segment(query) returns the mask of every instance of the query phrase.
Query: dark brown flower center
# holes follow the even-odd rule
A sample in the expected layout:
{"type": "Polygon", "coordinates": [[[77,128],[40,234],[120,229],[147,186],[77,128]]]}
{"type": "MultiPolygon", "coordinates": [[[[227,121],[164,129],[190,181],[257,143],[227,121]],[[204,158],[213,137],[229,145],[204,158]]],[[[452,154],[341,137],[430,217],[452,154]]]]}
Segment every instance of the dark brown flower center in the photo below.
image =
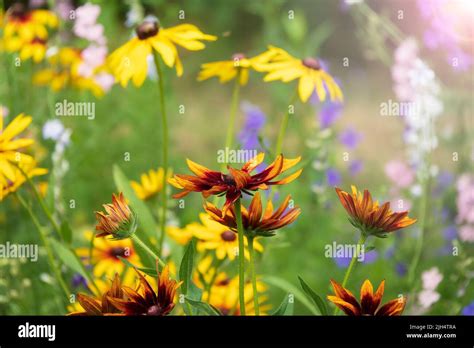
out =
{"type": "Polygon", "coordinates": [[[147,20],[143,22],[136,28],[136,31],[137,35],[140,40],[144,40],[151,37],[155,36],[159,31],[159,26],[157,22],[155,21],[147,20]]]}
{"type": "Polygon", "coordinates": [[[222,240],[226,241],[227,242],[232,242],[236,240],[236,238],[237,238],[235,233],[229,230],[222,232],[221,235],[222,240]]]}
{"type": "Polygon", "coordinates": [[[21,3],[14,3],[8,10],[8,15],[12,18],[19,20],[26,20],[28,17],[28,13],[26,7],[21,3]]]}
{"type": "Polygon", "coordinates": [[[224,279],[216,283],[217,286],[226,286],[230,284],[230,280],[231,279],[228,278],[224,279]]]}
{"type": "Polygon", "coordinates": [[[126,253],[126,249],[122,247],[113,247],[110,251],[110,255],[117,258],[118,256],[123,257],[127,257],[126,253]]]}
{"type": "Polygon", "coordinates": [[[302,63],[303,65],[311,69],[318,70],[322,69],[321,68],[320,62],[316,59],[311,57],[308,57],[304,59],[303,58],[302,63]]]}
{"type": "Polygon", "coordinates": [[[236,53],[232,55],[232,60],[236,61],[237,60],[241,60],[246,58],[245,54],[241,53],[236,53]]]}
{"type": "Polygon", "coordinates": [[[154,306],[149,307],[147,311],[147,315],[152,316],[157,316],[162,315],[162,311],[161,307],[157,305],[152,305],[154,306]]]}
{"type": "Polygon", "coordinates": [[[234,178],[229,174],[224,174],[226,175],[222,175],[222,180],[223,180],[225,184],[235,186],[236,183],[235,182],[234,178]]]}
{"type": "Polygon", "coordinates": [[[43,45],[46,44],[46,40],[41,39],[37,37],[36,37],[30,42],[33,44],[39,44],[43,45]]]}

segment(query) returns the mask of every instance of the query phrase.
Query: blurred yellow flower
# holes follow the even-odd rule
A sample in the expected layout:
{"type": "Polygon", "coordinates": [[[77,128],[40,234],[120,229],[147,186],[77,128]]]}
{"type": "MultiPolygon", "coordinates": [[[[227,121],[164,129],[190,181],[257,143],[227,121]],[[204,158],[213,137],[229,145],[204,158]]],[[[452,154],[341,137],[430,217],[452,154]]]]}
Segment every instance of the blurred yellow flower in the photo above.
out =
{"type": "Polygon", "coordinates": [[[205,34],[199,30],[196,26],[189,24],[183,24],[169,28],[161,28],[158,21],[150,20],[146,20],[136,28],[136,36],[114,51],[107,59],[108,64],[117,80],[125,88],[131,78],[133,83],[137,87],[142,85],[147,75],[148,67],[147,58],[154,50],[159,53],[166,65],[171,68],[175,66],[178,76],[182,75],[183,69],[176,46],[177,45],[181,46],[189,50],[195,51],[204,49],[206,47],[200,40],[213,41],[217,39],[215,36],[205,34]]]}
{"type": "MultiPolygon", "coordinates": [[[[112,278],[117,273],[127,278],[122,274],[126,267],[124,263],[119,258],[119,256],[127,260],[137,267],[142,267],[139,258],[134,249],[132,241],[130,239],[112,240],[105,238],[94,238],[94,246],[92,250],[88,247],[83,247],[76,249],[77,255],[86,262],[85,263],[93,266],[93,273],[95,277],[99,278],[104,276],[108,278],[112,278]]],[[[93,233],[90,231],[86,231],[85,236],[86,240],[90,242],[93,237],[93,233]]],[[[134,274],[133,270],[127,273],[127,277],[134,274]]]]}
{"type": "MultiPolygon", "coordinates": [[[[201,252],[205,250],[215,250],[216,257],[221,260],[227,257],[231,260],[234,260],[238,254],[238,244],[237,233],[232,231],[227,227],[213,220],[206,213],[201,213],[199,216],[202,224],[197,223],[190,226],[195,237],[199,239],[197,246],[197,250],[201,252]]],[[[262,252],[264,247],[256,240],[254,243],[255,250],[262,252]]],[[[245,257],[249,259],[249,254],[247,249],[245,249],[245,257]]],[[[245,246],[249,245],[245,237],[245,246]]]]}
{"type": "Polygon", "coordinates": [[[239,84],[243,86],[247,84],[249,75],[249,70],[254,68],[254,64],[262,64],[268,62],[269,55],[262,54],[252,58],[247,58],[243,53],[237,53],[233,55],[231,60],[211,62],[201,65],[201,70],[198,76],[198,81],[202,81],[214,77],[218,77],[220,83],[225,83],[237,77],[239,78],[239,84]]]}
{"type": "Polygon", "coordinates": [[[343,101],[343,96],[342,91],[332,77],[322,67],[319,60],[310,57],[303,59],[299,59],[294,57],[284,50],[270,45],[267,52],[269,62],[260,64],[254,66],[257,71],[265,72],[268,74],[263,78],[266,82],[279,80],[286,83],[299,78],[298,89],[298,93],[302,102],[306,102],[315,90],[317,96],[320,101],[324,101],[329,93],[329,98],[334,101],[343,101]]]}
{"type": "Polygon", "coordinates": [[[38,168],[35,159],[29,159],[29,160],[18,163],[18,167],[14,166],[11,173],[8,174],[13,174],[13,177],[8,177],[0,174],[0,202],[9,194],[14,192],[22,185],[27,181],[25,175],[29,178],[33,177],[47,174],[48,170],[44,168],[38,168]]]}
{"type": "Polygon", "coordinates": [[[56,28],[58,25],[58,19],[54,12],[46,10],[28,10],[20,3],[16,3],[9,8],[0,24],[3,26],[3,37],[0,45],[6,52],[20,52],[20,59],[26,60],[31,58],[37,63],[44,59],[46,48],[46,41],[48,37],[48,28],[56,28]]]}
{"type": "MultiPolygon", "coordinates": [[[[135,192],[138,197],[143,200],[147,200],[153,197],[163,190],[163,177],[165,174],[164,168],[158,168],[158,170],[154,170],[152,169],[147,173],[142,174],[140,178],[140,182],[135,181],[131,181],[131,185],[135,192]]],[[[168,180],[172,174],[172,170],[169,169],[166,174],[168,180]]]]}
{"type": "MultiPolygon", "coordinates": [[[[238,277],[230,278],[223,273],[218,281],[217,279],[211,289],[210,288],[211,294],[208,298],[209,303],[218,309],[224,315],[240,315],[239,304],[239,282],[238,277]]],[[[249,281],[244,287],[246,315],[255,315],[253,299],[253,290],[252,285],[249,281]]],[[[260,311],[260,315],[265,315],[271,307],[267,302],[268,301],[268,297],[264,295],[259,295],[258,299],[260,311]]],[[[267,289],[266,285],[257,279],[257,291],[259,294],[264,293],[267,289]]]]}
{"type": "Polygon", "coordinates": [[[47,39],[48,35],[47,28],[56,28],[59,23],[58,17],[52,11],[46,10],[28,10],[22,3],[14,3],[7,11],[3,19],[3,38],[8,40],[9,39],[28,41],[35,39],[33,38],[47,39]]]}
{"type": "Polygon", "coordinates": [[[167,226],[166,228],[166,232],[168,236],[169,236],[180,245],[186,245],[192,239],[193,235],[193,233],[192,224],[187,224],[184,228],[180,228],[176,226],[167,226]]]}
{"type": "Polygon", "coordinates": [[[18,180],[16,169],[16,164],[28,162],[29,163],[33,162],[33,158],[29,155],[19,152],[21,150],[33,144],[35,140],[26,138],[19,138],[20,134],[29,126],[32,121],[32,117],[22,113],[15,117],[11,123],[4,128],[3,123],[4,119],[0,116],[0,177],[4,182],[6,178],[11,181],[18,180]]]}
{"type": "Polygon", "coordinates": [[[106,71],[106,66],[101,66],[96,68],[91,77],[84,77],[79,74],[79,68],[83,61],[80,50],[70,47],[62,47],[59,51],[48,58],[48,60],[50,67],[41,70],[34,74],[33,79],[33,83],[40,86],[49,86],[55,93],[67,87],[72,87],[81,90],[89,90],[97,97],[103,96],[105,92],[101,86],[95,81],[94,77],[98,74],[106,71]]]}

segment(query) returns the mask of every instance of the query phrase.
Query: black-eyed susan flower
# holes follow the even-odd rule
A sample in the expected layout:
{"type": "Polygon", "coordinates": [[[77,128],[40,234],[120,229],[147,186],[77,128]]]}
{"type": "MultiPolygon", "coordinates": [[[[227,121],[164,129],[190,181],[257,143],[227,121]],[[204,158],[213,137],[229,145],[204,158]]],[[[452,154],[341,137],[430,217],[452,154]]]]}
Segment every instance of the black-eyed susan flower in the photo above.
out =
{"type": "Polygon", "coordinates": [[[254,68],[255,64],[262,64],[267,62],[268,55],[261,54],[252,58],[248,58],[242,53],[235,53],[230,60],[219,61],[206,63],[201,66],[201,70],[198,76],[198,81],[202,81],[214,77],[218,77],[220,83],[225,83],[237,77],[239,78],[239,84],[243,86],[247,84],[249,76],[249,70],[254,68]]]}
{"type": "Polygon", "coordinates": [[[330,99],[334,101],[343,101],[343,95],[340,88],[331,76],[323,68],[319,60],[311,57],[300,59],[294,57],[284,50],[273,46],[269,46],[267,54],[269,58],[269,62],[253,65],[256,70],[267,73],[263,80],[267,82],[279,80],[286,83],[298,79],[298,93],[302,102],[306,102],[315,90],[317,96],[320,101],[326,100],[328,93],[330,99]]]}
{"type": "Polygon", "coordinates": [[[72,47],[63,47],[53,54],[47,59],[49,67],[40,70],[33,75],[33,84],[40,86],[49,86],[55,93],[68,87],[89,91],[97,97],[102,97],[106,92],[99,82],[100,77],[107,73],[107,69],[105,65],[101,65],[94,69],[91,76],[84,76],[79,73],[80,66],[84,61],[80,50],[72,47]]]}
{"type": "Polygon", "coordinates": [[[402,314],[406,304],[406,298],[403,296],[388,302],[379,308],[383,296],[385,281],[382,281],[375,293],[373,291],[373,285],[369,280],[365,280],[360,291],[360,303],[349,290],[345,288],[335,281],[331,280],[335,295],[327,296],[327,299],[332,302],[343,311],[346,315],[353,316],[398,316],[402,314]]]}
{"type": "Polygon", "coordinates": [[[241,169],[237,169],[227,166],[229,172],[226,174],[216,171],[211,170],[188,159],[187,162],[188,166],[195,176],[177,174],[168,181],[177,188],[182,189],[182,192],[174,195],[173,198],[180,198],[185,196],[191,192],[201,192],[205,199],[211,195],[226,195],[226,200],[222,212],[225,213],[229,207],[241,197],[242,192],[250,194],[251,191],[264,190],[268,189],[272,185],[281,185],[286,184],[296,179],[302,173],[301,169],[283,179],[275,180],[275,178],[294,166],[300,161],[301,157],[293,159],[285,159],[283,155],[279,155],[272,164],[257,174],[250,174],[263,162],[264,154],[260,153],[256,157],[244,164],[241,169]]]}
{"type": "MultiPolygon", "coordinates": [[[[159,168],[156,170],[151,169],[148,173],[142,174],[140,178],[140,182],[135,181],[131,181],[131,185],[135,192],[138,197],[143,200],[147,200],[154,197],[163,190],[163,184],[164,180],[165,172],[163,168],[159,168]]],[[[169,179],[172,175],[172,171],[168,170],[165,176],[169,179]]]]}
{"type": "Polygon", "coordinates": [[[31,160],[20,162],[13,169],[11,173],[13,177],[8,177],[0,174],[0,202],[10,194],[17,191],[19,187],[23,185],[27,180],[27,178],[44,175],[48,173],[48,170],[44,168],[38,168],[35,160],[31,159],[31,160]]]}
{"type": "MultiPolygon", "coordinates": [[[[94,246],[92,250],[88,247],[76,248],[76,254],[84,260],[86,264],[92,266],[94,276],[99,278],[104,276],[108,278],[112,278],[116,272],[117,273],[122,275],[126,267],[121,258],[128,260],[129,262],[137,267],[141,266],[140,260],[130,239],[116,240],[112,240],[105,238],[96,238],[94,241],[94,246]]],[[[91,239],[94,238],[93,234],[89,231],[85,233],[86,240],[90,243],[91,239]]],[[[129,273],[134,274],[130,268],[129,273]]]]}
{"type": "Polygon", "coordinates": [[[3,39],[7,44],[9,40],[18,40],[21,42],[30,42],[36,38],[43,40],[48,39],[48,28],[52,29],[57,27],[59,22],[57,17],[53,11],[37,9],[33,10],[28,9],[22,4],[18,2],[12,5],[7,11],[3,20],[3,39]]]}
{"type": "MultiPolygon", "coordinates": [[[[280,207],[274,211],[273,205],[271,201],[268,202],[265,211],[263,211],[260,194],[258,191],[254,196],[248,209],[242,206],[242,220],[245,234],[250,237],[267,237],[272,236],[276,233],[275,231],[294,222],[301,213],[301,209],[297,207],[288,208],[291,198],[289,194],[280,207]]],[[[219,209],[211,203],[205,202],[204,208],[209,215],[211,219],[228,228],[232,231],[237,231],[237,225],[234,206],[230,207],[225,214],[219,209]]]]}
{"type": "Polygon", "coordinates": [[[180,245],[187,245],[189,241],[193,238],[193,230],[192,225],[196,223],[192,223],[187,225],[182,228],[175,226],[168,226],[166,227],[166,231],[167,235],[180,245]]]}
{"type": "MultiPolygon", "coordinates": [[[[200,216],[201,224],[193,224],[191,228],[194,236],[199,240],[197,246],[197,251],[211,250],[215,250],[216,256],[219,259],[228,258],[233,261],[238,254],[238,245],[237,234],[226,226],[219,223],[211,219],[207,214],[201,213],[200,216]]],[[[254,246],[256,251],[263,252],[263,246],[259,243],[255,241],[254,246]]],[[[249,253],[246,247],[244,254],[247,259],[249,259],[249,253]]],[[[247,247],[248,241],[245,237],[244,243],[247,247]]]]}
{"type": "Polygon", "coordinates": [[[32,162],[33,158],[29,155],[19,152],[34,143],[34,139],[24,138],[20,137],[21,133],[25,131],[32,121],[32,117],[22,113],[14,118],[12,122],[11,122],[4,128],[3,124],[4,120],[2,116],[0,119],[0,179],[4,177],[12,182],[19,179],[15,170],[16,164],[28,162],[32,162]]]}
{"type": "Polygon", "coordinates": [[[125,315],[138,315],[161,316],[168,315],[173,309],[175,305],[174,300],[176,293],[182,282],[177,283],[176,281],[169,278],[169,267],[165,266],[162,272],[158,274],[157,283],[157,290],[155,292],[144,275],[137,271],[140,278],[140,284],[137,290],[124,286],[123,289],[127,299],[109,298],[110,302],[125,315]]]}
{"type": "Polygon", "coordinates": [[[111,304],[111,299],[123,299],[125,295],[121,285],[120,277],[117,272],[111,284],[110,288],[103,292],[103,294],[96,297],[79,293],[77,296],[77,300],[82,308],[82,310],[76,310],[69,313],[68,315],[73,316],[92,316],[115,315],[120,314],[120,310],[111,304]]]}
{"type": "Polygon", "coordinates": [[[352,193],[345,192],[338,188],[335,189],[341,203],[349,215],[349,220],[353,226],[360,230],[365,236],[372,235],[379,237],[384,237],[389,233],[414,224],[417,220],[408,217],[408,211],[398,212],[392,212],[390,209],[390,202],[384,202],[381,207],[377,201],[373,202],[370,192],[366,190],[362,193],[358,192],[356,186],[351,186],[352,193]]]}
{"type": "Polygon", "coordinates": [[[112,203],[103,205],[105,212],[96,212],[96,218],[99,222],[96,226],[96,231],[103,231],[96,235],[96,237],[111,236],[114,241],[131,237],[136,232],[137,226],[137,216],[128,205],[122,193],[118,195],[112,194],[112,203]]]}
{"type": "MultiPolygon", "coordinates": [[[[213,285],[210,290],[209,303],[220,311],[224,316],[233,315],[237,316],[241,315],[240,311],[239,296],[239,282],[238,277],[230,278],[225,273],[221,273],[220,276],[213,285]]],[[[260,314],[265,314],[271,307],[268,303],[268,298],[265,294],[267,287],[261,280],[257,280],[257,290],[259,294],[258,299],[260,310],[260,314]]],[[[253,288],[251,283],[247,282],[244,287],[245,299],[245,311],[246,315],[255,315],[253,298],[254,296],[253,288]]]]}
{"type": "Polygon", "coordinates": [[[148,69],[147,57],[155,50],[162,58],[164,63],[171,68],[175,67],[178,76],[182,75],[183,69],[176,46],[180,46],[186,49],[194,51],[205,49],[205,45],[200,41],[213,41],[217,39],[215,36],[205,34],[195,26],[190,24],[184,24],[169,28],[162,28],[157,20],[147,19],[136,28],[136,36],[114,51],[108,58],[107,62],[118,82],[125,88],[131,78],[135,86],[141,86],[146,78],[148,69]]]}

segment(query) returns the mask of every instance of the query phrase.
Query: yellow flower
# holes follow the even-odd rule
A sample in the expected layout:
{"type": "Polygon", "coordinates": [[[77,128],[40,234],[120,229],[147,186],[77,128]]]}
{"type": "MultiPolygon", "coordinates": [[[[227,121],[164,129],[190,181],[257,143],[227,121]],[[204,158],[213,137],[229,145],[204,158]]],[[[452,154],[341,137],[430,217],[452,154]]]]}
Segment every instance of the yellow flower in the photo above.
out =
{"type": "MultiPolygon", "coordinates": [[[[99,278],[104,276],[111,279],[115,273],[122,274],[125,269],[125,265],[119,258],[119,256],[127,260],[137,267],[142,267],[139,258],[134,249],[132,241],[129,239],[115,240],[104,238],[94,238],[92,232],[88,231],[85,234],[86,240],[90,242],[93,237],[94,239],[94,246],[92,250],[88,247],[83,247],[76,249],[77,255],[87,262],[85,263],[93,266],[93,273],[95,277],[99,278]]],[[[123,278],[131,277],[134,273],[133,271],[127,273],[123,278]]],[[[128,280],[135,279],[133,277],[128,280]]]]}
{"type": "Polygon", "coordinates": [[[29,126],[32,121],[32,117],[25,115],[22,113],[14,118],[12,122],[3,129],[3,117],[0,117],[0,177],[2,181],[9,180],[12,182],[19,179],[16,170],[16,164],[21,163],[29,163],[33,162],[33,158],[30,156],[19,151],[33,144],[35,140],[26,138],[20,138],[19,135],[29,126]]]}
{"type": "Polygon", "coordinates": [[[36,38],[45,40],[48,36],[47,28],[56,28],[59,22],[57,17],[52,11],[46,10],[27,10],[23,4],[19,3],[14,3],[8,10],[5,15],[3,26],[3,38],[6,40],[19,40],[28,42],[36,38]]]}
{"type": "Polygon", "coordinates": [[[51,56],[48,60],[50,67],[38,71],[33,77],[33,84],[41,86],[49,86],[55,93],[67,87],[72,87],[81,90],[89,90],[97,97],[103,96],[105,92],[101,86],[94,79],[99,73],[106,72],[106,66],[101,66],[96,68],[91,77],[85,77],[80,75],[78,71],[80,66],[83,62],[81,51],[75,48],[67,47],[63,47],[56,53],[51,56]]]}
{"type": "Polygon", "coordinates": [[[43,168],[36,167],[36,161],[33,159],[29,159],[29,160],[18,163],[18,167],[14,166],[12,170],[13,177],[11,178],[1,175],[0,176],[0,202],[9,194],[14,192],[22,185],[26,182],[25,174],[29,178],[33,177],[47,174],[48,170],[43,168]]]}
{"type": "Polygon", "coordinates": [[[38,38],[35,38],[27,43],[26,41],[20,51],[20,59],[25,60],[32,58],[35,63],[39,63],[44,59],[46,52],[47,47],[46,46],[46,41],[38,38]]]}
{"type": "Polygon", "coordinates": [[[294,57],[284,50],[270,45],[267,53],[268,63],[259,64],[255,65],[255,69],[267,73],[264,79],[266,82],[279,80],[286,83],[299,78],[298,93],[302,102],[306,102],[315,90],[317,96],[320,101],[324,101],[329,93],[329,98],[334,101],[343,101],[343,96],[342,91],[334,80],[322,67],[318,59],[309,57],[304,59],[299,59],[294,57]]]}
{"type": "MultiPolygon", "coordinates": [[[[163,176],[165,175],[163,167],[156,170],[151,169],[148,173],[141,174],[141,182],[131,181],[131,185],[135,192],[138,197],[143,200],[147,200],[153,197],[163,190],[163,176]]],[[[166,175],[168,179],[171,177],[173,171],[169,170],[166,175]]]]}
{"type": "Polygon", "coordinates": [[[146,20],[136,28],[136,36],[114,51],[108,58],[107,62],[117,80],[125,88],[131,78],[133,83],[137,87],[142,85],[147,75],[148,68],[147,57],[155,50],[162,58],[165,64],[170,68],[175,67],[178,77],[182,75],[183,69],[176,46],[177,45],[193,51],[202,50],[206,46],[199,40],[214,41],[218,38],[214,36],[205,34],[199,30],[196,26],[189,24],[184,24],[169,28],[161,28],[157,21],[150,20],[146,20]]]}
{"type": "MultiPolygon", "coordinates": [[[[191,226],[194,236],[199,239],[197,246],[197,250],[201,252],[205,250],[215,250],[217,258],[222,260],[227,257],[233,261],[238,254],[238,244],[237,233],[233,232],[227,227],[213,220],[206,213],[201,213],[199,216],[202,224],[194,224],[191,226]]],[[[257,241],[255,241],[254,246],[255,250],[262,252],[264,247],[257,241]]],[[[249,254],[247,249],[245,249],[245,257],[249,259],[249,254]]],[[[245,245],[247,245],[247,238],[245,238],[245,245]]]]}
{"type": "Polygon", "coordinates": [[[233,55],[231,60],[219,61],[206,63],[201,66],[201,70],[198,76],[198,81],[202,81],[214,77],[218,77],[220,83],[224,83],[230,81],[238,76],[239,80],[239,84],[243,86],[247,84],[249,75],[249,69],[253,69],[256,64],[263,64],[268,62],[269,55],[262,54],[252,58],[248,58],[242,53],[237,53],[233,55]]]}
{"type": "MultiPolygon", "coordinates": [[[[210,296],[204,298],[208,298],[209,303],[218,309],[224,315],[240,315],[239,296],[239,282],[238,277],[230,278],[223,274],[213,285],[210,290],[210,296]]],[[[252,284],[249,282],[244,285],[244,292],[246,315],[254,315],[253,290],[252,284]]],[[[259,301],[260,315],[264,315],[272,307],[266,303],[268,301],[268,297],[264,295],[259,295],[259,301]]],[[[266,285],[257,279],[257,291],[259,294],[264,293],[267,289],[266,285]]]]}
{"type": "Polygon", "coordinates": [[[48,33],[47,28],[56,28],[58,24],[58,18],[53,12],[46,10],[36,10],[28,11],[21,3],[15,3],[7,12],[5,18],[0,23],[3,28],[3,36],[0,45],[6,52],[20,52],[20,59],[26,60],[31,58],[37,63],[44,59],[46,48],[46,41],[48,37],[48,33]]]}
{"type": "Polygon", "coordinates": [[[180,228],[176,226],[167,226],[166,229],[166,233],[175,241],[179,244],[182,245],[186,245],[192,239],[193,235],[193,231],[192,226],[194,224],[189,224],[184,227],[185,228],[180,228]]]}

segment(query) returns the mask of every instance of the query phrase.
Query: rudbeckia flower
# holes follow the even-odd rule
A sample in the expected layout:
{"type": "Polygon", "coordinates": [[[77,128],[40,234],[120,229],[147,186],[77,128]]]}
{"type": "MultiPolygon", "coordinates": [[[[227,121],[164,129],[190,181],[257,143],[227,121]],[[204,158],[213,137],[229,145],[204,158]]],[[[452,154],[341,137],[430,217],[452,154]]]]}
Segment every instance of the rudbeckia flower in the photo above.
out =
{"type": "Polygon", "coordinates": [[[252,58],[248,58],[242,53],[237,53],[232,56],[230,60],[211,62],[201,65],[201,70],[198,76],[198,81],[202,81],[214,77],[218,77],[220,83],[225,83],[237,77],[238,76],[240,85],[243,86],[247,84],[249,75],[249,70],[254,68],[255,64],[262,64],[267,62],[268,55],[262,54],[252,58]]]}
{"type": "Polygon", "coordinates": [[[3,123],[4,119],[0,116],[0,177],[4,182],[6,178],[12,182],[19,179],[15,172],[16,165],[20,162],[32,162],[33,158],[26,154],[18,152],[34,143],[34,139],[23,138],[19,137],[22,132],[25,131],[32,121],[32,117],[22,113],[15,117],[11,123],[4,128],[3,123]]]}
{"type": "Polygon", "coordinates": [[[352,186],[352,193],[345,192],[338,188],[335,189],[339,198],[341,203],[349,215],[349,220],[353,226],[360,230],[365,236],[372,235],[379,237],[384,237],[389,233],[414,224],[417,220],[408,217],[408,211],[398,212],[392,212],[390,209],[390,202],[384,202],[381,207],[377,201],[373,202],[371,195],[368,190],[364,190],[363,194],[357,191],[356,187],[352,186]]]}
{"type": "Polygon", "coordinates": [[[33,177],[47,174],[48,170],[44,168],[37,168],[35,160],[31,159],[31,160],[20,162],[18,163],[18,167],[14,167],[12,172],[13,176],[12,179],[6,176],[0,175],[0,202],[9,194],[17,191],[19,187],[23,185],[27,180],[25,177],[25,175],[29,178],[33,177]]]}
{"type": "MultiPolygon", "coordinates": [[[[126,267],[122,260],[119,257],[126,259],[135,266],[140,267],[140,261],[136,252],[130,239],[116,240],[116,241],[104,238],[96,238],[94,241],[94,247],[91,254],[89,247],[85,247],[76,249],[76,254],[80,257],[93,266],[93,275],[99,278],[104,276],[111,279],[115,273],[122,274],[126,267]]],[[[89,243],[94,236],[91,232],[87,232],[85,236],[89,243]]]]}
{"type": "Polygon", "coordinates": [[[105,212],[96,212],[96,216],[98,223],[95,230],[103,231],[95,236],[97,237],[112,236],[112,239],[117,240],[128,238],[134,234],[137,228],[137,218],[135,214],[128,205],[122,193],[118,195],[112,194],[112,203],[103,205],[105,212]]]}
{"type": "MultiPolygon", "coordinates": [[[[224,273],[214,284],[210,289],[211,295],[209,298],[209,303],[220,311],[224,316],[233,315],[240,315],[239,297],[238,288],[239,290],[238,277],[231,278],[227,277],[224,273]]],[[[260,315],[264,315],[271,307],[268,303],[268,297],[264,294],[268,287],[261,281],[257,279],[257,285],[258,299],[260,311],[260,315]]],[[[254,309],[253,292],[252,284],[249,281],[244,287],[246,315],[254,315],[255,313],[254,309]]]]}
{"type": "Polygon", "coordinates": [[[7,11],[3,20],[3,40],[8,43],[9,40],[18,40],[21,42],[31,42],[33,39],[38,38],[43,40],[47,39],[48,35],[47,28],[56,28],[59,22],[57,17],[52,11],[46,10],[28,10],[22,3],[14,3],[7,11]]]}
{"type": "Polygon", "coordinates": [[[263,78],[266,82],[279,80],[286,83],[299,78],[298,89],[298,93],[302,102],[306,102],[313,93],[315,91],[320,101],[325,101],[328,93],[331,101],[343,101],[343,96],[342,91],[332,77],[323,68],[319,60],[311,57],[300,59],[294,57],[284,50],[270,45],[268,51],[269,62],[260,64],[254,66],[257,71],[265,72],[268,74],[263,78]]]}
{"type": "Polygon", "coordinates": [[[242,192],[250,194],[250,191],[255,191],[260,189],[265,190],[272,185],[281,185],[286,184],[296,179],[302,173],[301,169],[283,179],[275,180],[275,178],[294,166],[300,161],[301,157],[294,159],[284,159],[283,155],[279,155],[273,163],[259,173],[251,175],[251,173],[263,162],[264,154],[260,153],[256,157],[244,164],[241,169],[236,169],[228,166],[229,173],[225,174],[220,172],[211,170],[188,159],[187,162],[189,168],[197,176],[176,174],[168,181],[175,187],[184,190],[172,197],[177,198],[181,198],[192,192],[201,192],[205,199],[211,195],[226,195],[226,201],[222,210],[223,215],[231,205],[240,198],[242,192]]]}
{"type": "MultiPolygon", "coordinates": [[[[227,257],[231,260],[234,260],[237,255],[238,247],[237,233],[224,225],[212,220],[207,214],[201,213],[200,218],[202,224],[193,224],[191,228],[195,237],[199,239],[197,246],[197,251],[211,250],[215,250],[217,259],[223,259],[227,257]]],[[[263,246],[259,243],[255,241],[254,246],[256,251],[263,252],[263,246]]],[[[245,249],[245,257],[249,260],[249,253],[247,249],[245,249]]],[[[246,237],[243,244],[248,245],[246,237]]]]}
{"type": "Polygon", "coordinates": [[[36,72],[33,77],[33,84],[41,86],[49,86],[55,93],[68,87],[71,87],[80,90],[87,90],[93,93],[97,97],[103,96],[105,92],[101,85],[97,82],[100,75],[106,72],[106,66],[100,66],[95,69],[90,77],[86,77],[79,74],[79,69],[83,61],[82,54],[80,50],[70,47],[62,47],[59,51],[48,58],[49,67],[36,72]]]}
{"type": "MultiPolygon", "coordinates": [[[[288,208],[291,197],[289,194],[283,203],[278,209],[274,211],[272,201],[268,202],[265,212],[263,212],[261,199],[258,191],[252,200],[248,210],[242,206],[242,221],[244,229],[246,235],[254,237],[259,236],[266,237],[275,235],[275,231],[294,222],[301,212],[299,207],[288,208]]],[[[237,231],[237,223],[233,205],[225,214],[213,204],[206,202],[204,207],[206,211],[213,220],[235,232],[237,231]]]]}
{"type": "Polygon", "coordinates": [[[398,316],[402,314],[406,304],[406,298],[403,296],[388,302],[379,308],[383,296],[385,281],[382,281],[375,293],[373,291],[373,284],[367,279],[363,284],[360,291],[360,302],[356,299],[352,293],[333,280],[331,280],[335,295],[333,296],[327,296],[327,299],[332,302],[349,316],[398,316]]]}
{"type": "Polygon", "coordinates": [[[124,293],[120,280],[120,276],[116,273],[111,285],[110,289],[106,290],[103,295],[95,297],[79,293],[77,296],[77,299],[83,310],[73,311],[67,315],[74,316],[92,316],[113,315],[117,315],[121,312],[113,306],[110,299],[124,299],[124,293]]]}
{"type": "Polygon", "coordinates": [[[189,50],[195,51],[204,49],[205,45],[200,41],[214,41],[218,38],[214,36],[205,34],[199,30],[196,26],[189,24],[184,24],[169,28],[162,28],[156,20],[147,19],[136,28],[136,36],[114,51],[107,59],[108,64],[117,80],[123,87],[127,86],[130,78],[136,87],[142,85],[147,75],[148,68],[147,57],[155,50],[162,58],[164,63],[171,68],[175,67],[178,77],[182,75],[183,69],[176,46],[181,46],[189,50]]]}
{"type": "MultiPolygon", "coordinates": [[[[163,190],[163,177],[165,174],[163,168],[158,168],[158,170],[151,170],[147,173],[142,174],[140,178],[142,180],[139,182],[135,181],[131,181],[131,185],[135,192],[138,197],[143,200],[147,200],[155,196],[163,190]]],[[[172,171],[168,170],[166,174],[168,179],[172,176],[172,171]]]]}
{"type": "Polygon", "coordinates": [[[177,283],[176,281],[169,278],[169,267],[165,266],[163,270],[159,275],[157,281],[157,291],[155,292],[143,274],[137,271],[140,278],[140,284],[137,290],[124,286],[123,289],[127,299],[122,299],[109,297],[110,302],[125,315],[139,315],[160,316],[164,316],[170,313],[173,309],[175,305],[174,301],[176,290],[181,286],[182,282],[177,283]]]}

